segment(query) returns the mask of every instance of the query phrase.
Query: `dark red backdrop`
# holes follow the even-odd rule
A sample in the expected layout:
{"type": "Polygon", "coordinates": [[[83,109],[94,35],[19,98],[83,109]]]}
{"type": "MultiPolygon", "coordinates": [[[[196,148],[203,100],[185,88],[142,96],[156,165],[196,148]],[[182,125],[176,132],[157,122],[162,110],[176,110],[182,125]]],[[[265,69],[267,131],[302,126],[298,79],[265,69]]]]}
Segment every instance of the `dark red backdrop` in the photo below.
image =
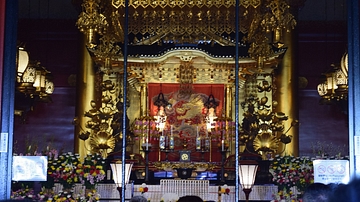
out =
{"type": "MultiPolygon", "coordinates": [[[[196,152],[195,139],[197,131],[199,131],[200,136],[206,137],[206,129],[204,119],[206,115],[206,108],[203,106],[211,93],[220,105],[216,109],[217,116],[221,116],[224,102],[224,84],[193,84],[193,95],[184,98],[178,95],[178,92],[180,88],[180,84],[166,84],[150,83],[148,86],[148,99],[150,112],[150,116],[154,116],[158,110],[154,103],[160,93],[163,93],[166,99],[172,102],[173,106],[172,113],[169,113],[167,119],[167,129],[165,133],[170,133],[170,124],[173,125],[175,140],[175,152],[169,153],[168,160],[179,160],[179,156],[178,151],[183,149],[183,140],[187,142],[188,146],[186,149],[191,151],[191,159],[195,161],[201,161],[201,153],[196,152]],[[178,108],[186,109],[186,111],[179,112],[178,108]]],[[[152,161],[157,161],[159,157],[159,153],[158,146],[159,140],[155,138],[151,140],[152,145],[156,145],[154,151],[149,154],[149,159],[152,161]]],[[[212,142],[211,161],[221,161],[221,156],[217,148],[217,143],[215,139],[212,142]]],[[[204,157],[206,161],[210,161],[210,153],[205,153],[204,157]]],[[[165,153],[161,152],[161,160],[165,160],[165,153]]]]}

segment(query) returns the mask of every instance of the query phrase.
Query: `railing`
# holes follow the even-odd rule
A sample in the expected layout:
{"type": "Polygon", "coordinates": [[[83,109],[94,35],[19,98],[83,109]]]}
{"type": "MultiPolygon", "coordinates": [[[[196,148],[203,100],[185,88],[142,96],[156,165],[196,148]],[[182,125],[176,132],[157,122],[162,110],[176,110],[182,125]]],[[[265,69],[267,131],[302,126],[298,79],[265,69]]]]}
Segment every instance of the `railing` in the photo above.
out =
{"type": "MultiPolygon", "coordinates": [[[[235,202],[235,186],[227,186],[230,190],[229,194],[221,194],[219,199],[219,185],[210,185],[208,180],[161,180],[159,185],[145,185],[149,191],[143,194],[139,192],[139,188],[144,185],[140,185],[127,184],[125,192],[125,199],[127,200],[136,195],[141,195],[153,202],[158,202],[162,199],[167,202],[166,198],[172,195],[176,197],[179,197],[187,195],[196,195],[207,201],[217,201],[220,199],[223,202],[235,202]]],[[[255,185],[250,194],[250,200],[265,201],[269,201],[273,199],[273,194],[277,193],[279,187],[272,185],[255,185]]],[[[113,202],[119,200],[119,194],[115,184],[98,184],[96,188],[101,197],[100,198],[100,202],[113,202]]],[[[75,193],[81,193],[85,191],[84,187],[79,184],[74,189],[75,193]]],[[[239,195],[239,200],[245,200],[245,195],[240,186],[239,195]]],[[[55,192],[61,190],[61,185],[57,184],[54,188],[55,192]]]]}

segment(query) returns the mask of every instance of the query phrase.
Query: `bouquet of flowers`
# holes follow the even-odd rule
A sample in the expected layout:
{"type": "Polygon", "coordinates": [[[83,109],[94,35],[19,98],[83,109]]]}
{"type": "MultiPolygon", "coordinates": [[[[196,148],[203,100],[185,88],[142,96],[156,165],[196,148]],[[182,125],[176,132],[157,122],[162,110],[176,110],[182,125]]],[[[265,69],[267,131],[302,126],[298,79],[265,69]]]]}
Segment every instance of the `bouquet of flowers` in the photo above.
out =
{"type": "Polygon", "coordinates": [[[44,201],[48,202],[53,200],[54,192],[52,189],[48,189],[44,187],[43,186],[41,190],[37,195],[38,201],[44,201]]]}
{"type": "Polygon", "coordinates": [[[89,190],[91,191],[86,191],[86,192],[82,197],[81,195],[78,199],[78,201],[83,202],[96,202],[100,200],[100,195],[95,191],[97,190],[89,190]]]}
{"type": "Polygon", "coordinates": [[[311,159],[307,157],[303,157],[283,156],[276,155],[274,159],[271,159],[270,172],[273,176],[273,183],[279,187],[279,195],[285,193],[290,193],[292,187],[296,187],[295,191],[300,194],[304,192],[306,188],[309,184],[313,183],[314,179],[313,171],[313,167],[311,159]]]}
{"type": "Polygon", "coordinates": [[[34,194],[34,190],[31,188],[25,187],[27,188],[22,188],[12,192],[11,197],[12,200],[26,200],[24,199],[31,200],[36,199],[36,195],[34,194]]]}
{"type": "Polygon", "coordinates": [[[139,188],[139,192],[142,194],[146,193],[147,191],[148,193],[148,188],[144,182],[139,188]]]}
{"type": "Polygon", "coordinates": [[[57,159],[49,160],[48,165],[49,163],[48,170],[48,175],[56,182],[60,183],[63,187],[63,189],[71,189],[74,185],[75,183],[79,182],[79,178],[77,173],[76,171],[77,167],[80,162],[78,154],[73,154],[70,152],[60,155],[57,159]]]}
{"type": "Polygon", "coordinates": [[[79,175],[80,181],[86,188],[87,189],[95,189],[95,186],[105,178],[105,173],[104,169],[105,161],[100,154],[88,154],[84,159],[84,163],[82,164],[78,164],[76,173],[79,175]]]}
{"type": "Polygon", "coordinates": [[[273,194],[273,198],[275,199],[271,200],[271,202],[293,202],[298,201],[297,198],[296,194],[294,194],[291,190],[289,191],[285,189],[283,190],[281,190],[277,193],[273,194]]]}
{"type": "Polygon", "coordinates": [[[230,189],[226,186],[228,185],[223,185],[225,186],[221,186],[220,189],[220,193],[223,194],[229,195],[230,191],[230,189]]]}
{"type": "MultiPolygon", "coordinates": [[[[79,201],[79,200],[72,191],[60,191],[58,194],[54,195],[52,201],[59,202],[57,201],[66,202],[75,202],[79,201]]],[[[50,201],[49,199],[48,201],[50,201]]]]}

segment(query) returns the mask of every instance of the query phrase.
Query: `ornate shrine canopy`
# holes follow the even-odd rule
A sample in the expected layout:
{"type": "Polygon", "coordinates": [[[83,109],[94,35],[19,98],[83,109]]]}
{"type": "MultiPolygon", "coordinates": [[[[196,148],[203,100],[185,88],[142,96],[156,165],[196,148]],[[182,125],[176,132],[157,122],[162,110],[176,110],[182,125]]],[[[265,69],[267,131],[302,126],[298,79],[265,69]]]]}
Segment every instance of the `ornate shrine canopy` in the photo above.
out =
{"type": "Polygon", "coordinates": [[[194,1],[190,0],[169,0],[165,1],[155,0],[145,0],[137,1],[133,0],[128,2],[128,10],[125,9],[125,1],[112,0],[107,1],[85,0],[82,5],[83,10],[80,14],[77,23],[79,30],[87,35],[88,41],[88,46],[98,61],[109,67],[116,61],[123,57],[123,48],[121,44],[128,41],[129,53],[135,56],[142,55],[141,51],[152,50],[143,54],[157,54],[171,47],[177,46],[186,47],[192,44],[205,51],[212,49],[212,55],[221,57],[226,56],[235,57],[235,51],[230,49],[236,45],[236,32],[238,27],[240,37],[239,41],[240,45],[239,56],[252,59],[258,68],[263,68],[263,62],[269,60],[271,56],[276,55],[276,49],[283,47],[282,36],[283,32],[291,30],[296,24],[287,1],[276,1],[240,0],[238,9],[234,0],[211,1],[207,0],[194,1]],[[102,36],[98,41],[96,34],[102,36]],[[128,22],[125,27],[125,18],[128,22]],[[236,13],[240,14],[238,19],[236,13]]]}

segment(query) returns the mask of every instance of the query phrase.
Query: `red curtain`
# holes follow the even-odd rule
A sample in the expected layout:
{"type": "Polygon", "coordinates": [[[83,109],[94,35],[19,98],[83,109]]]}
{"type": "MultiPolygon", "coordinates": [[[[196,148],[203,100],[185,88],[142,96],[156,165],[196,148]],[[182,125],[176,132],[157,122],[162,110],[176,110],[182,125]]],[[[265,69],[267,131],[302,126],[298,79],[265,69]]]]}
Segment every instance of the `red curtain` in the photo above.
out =
{"type": "MultiPolygon", "coordinates": [[[[181,119],[173,116],[180,116],[177,112],[172,115],[168,115],[167,125],[179,126],[184,124],[189,125],[194,129],[199,125],[201,125],[201,120],[204,115],[204,107],[202,102],[201,110],[198,101],[195,107],[193,102],[189,104],[186,100],[178,98],[177,94],[180,89],[180,84],[170,84],[148,83],[148,99],[150,114],[152,116],[156,115],[158,108],[154,103],[160,93],[163,93],[165,98],[167,101],[172,100],[172,104],[176,103],[173,107],[176,112],[178,107],[188,109],[193,111],[188,113],[193,117],[187,119],[187,114],[181,114],[181,119]],[[194,106],[193,108],[189,109],[189,106],[194,106]]],[[[193,96],[197,98],[201,98],[203,103],[205,103],[211,93],[219,104],[216,110],[216,114],[219,118],[221,116],[224,103],[224,84],[193,84],[193,96]]],[[[187,136],[185,131],[189,130],[189,133],[194,134],[194,130],[183,128],[182,131],[177,131],[175,138],[175,152],[169,153],[167,156],[170,161],[179,161],[179,155],[177,151],[183,149],[182,144],[183,141],[188,141],[190,146],[186,150],[191,150],[191,160],[196,161],[200,161],[203,157],[205,161],[210,161],[210,153],[206,152],[202,157],[200,152],[196,152],[194,145],[195,139],[193,136],[187,136]]],[[[151,140],[152,145],[155,145],[149,155],[149,161],[158,161],[160,156],[161,160],[165,160],[165,152],[158,153],[160,152],[158,147],[159,141],[156,137],[151,140]]],[[[217,162],[221,161],[221,154],[219,154],[216,140],[212,140],[211,160],[213,162],[217,162]]],[[[202,131],[204,134],[204,127],[202,131]]]]}

